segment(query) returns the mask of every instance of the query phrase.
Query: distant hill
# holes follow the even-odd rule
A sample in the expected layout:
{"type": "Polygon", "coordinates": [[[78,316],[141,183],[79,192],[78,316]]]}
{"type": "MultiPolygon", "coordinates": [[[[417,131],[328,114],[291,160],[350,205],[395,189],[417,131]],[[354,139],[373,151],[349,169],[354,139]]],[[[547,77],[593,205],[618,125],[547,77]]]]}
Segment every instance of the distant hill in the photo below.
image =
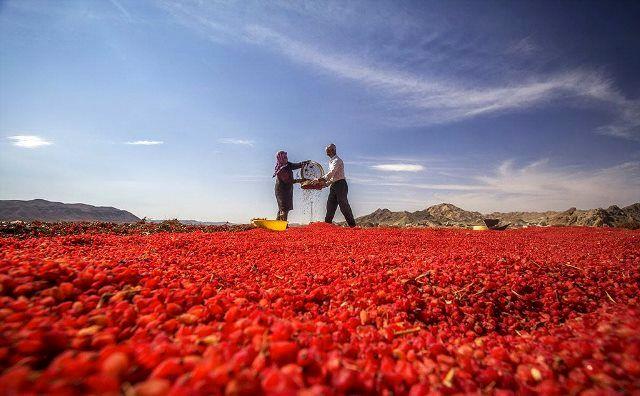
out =
{"type": "Polygon", "coordinates": [[[412,226],[435,227],[447,227],[464,226],[482,223],[483,216],[478,212],[470,212],[462,209],[451,204],[443,203],[444,204],[435,205],[419,211],[413,212],[404,211],[398,212],[394,212],[387,209],[379,209],[368,215],[360,217],[356,219],[358,225],[367,226],[399,226],[408,227],[412,226]]]}
{"type": "Polygon", "coordinates": [[[501,224],[510,223],[512,227],[541,226],[601,226],[635,228],[640,228],[640,202],[620,209],[615,205],[605,209],[600,208],[596,209],[582,210],[571,208],[565,211],[529,212],[496,212],[484,215],[478,212],[467,211],[451,204],[443,203],[418,211],[412,212],[404,211],[394,212],[387,209],[378,209],[372,213],[356,219],[358,225],[365,226],[433,227],[465,227],[482,224],[483,218],[490,218],[499,219],[501,224]]]}
{"type": "Polygon", "coordinates": [[[466,211],[451,204],[444,203],[432,206],[424,210],[413,212],[404,211],[398,212],[394,212],[387,209],[379,209],[368,215],[357,218],[356,220],[359,225],[368,226],[380,226],[378,225],[390,226],[464,226],[472,224],[478,224],[482,222],[483,217],[480,213],[466,211]]]}
{"type": "Polygon", "coordinates": [[[522,212],[492,213],[485,216],[499,219],[503,222],[511,223],[515,226],[526,226],[530,225],[547,226],[580,226],[634,228],[640,228],[640,203],[636,203],[622,208],[613,205],[605,209],[601,208],[582,210],[573,207],[565,211],[531,212],[522,212]]]}
{"type": "Polygon", "coordinates": [[[70,204],[58,202],[53,202],[41,199],[24,201],[20,200],[0,200],[0,220],[7,221],[19,220],[26,221],[44,221],[48,222],[67,221],[95,221],[121,223],[137,222],[141,219],[127,211],[111,207],[100,207],[78,203],[70,204]]]}

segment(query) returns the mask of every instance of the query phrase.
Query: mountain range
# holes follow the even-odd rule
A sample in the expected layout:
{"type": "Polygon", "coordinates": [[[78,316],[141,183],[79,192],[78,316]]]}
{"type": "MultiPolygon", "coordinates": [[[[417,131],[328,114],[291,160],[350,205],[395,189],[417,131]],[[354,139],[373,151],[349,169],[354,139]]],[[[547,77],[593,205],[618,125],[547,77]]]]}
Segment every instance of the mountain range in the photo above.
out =
{"type": "Polygon", "coordinates": [[[584,210],[573,208],[562,211],[530,212],[495,212],[487,214],[465,210],[449,203],[441,203],[416,212],[400,211],[395,212],[388,209],[378,209],[372,213],[355,219],[360,226],[432,227],[466,227],[483,224],[483,219],[491,218],[500,220],[500,224],[508,224],[512,227],[518,228],[530,226],[602,226],[628,228],[640,228],[640,202],[621,208],[614,205],[606,209],[601,208],[584,210]]]}
{"type": "Polygon", "coordinates": [[[22,221],[42,221],[47,222],[70,221],[94,221],[120,223],[130,223],[140,221],[140,218],[127,211],[111,207],[105,207],[76,203],[71,204],[58,202],[53,202],[42,199],[36,199],[32,200],[0,200],[0,220],[7,221],[21,220],[22,221]]]}
{"type": "MultiPolygon", "coordinates": [[[[466,227],[483,224],[483,219],[489,218],[498,219],[501,225],[508,224],[513,228],[533,226],[583,226],[633,228],[640,228],[640,202],[621,208],[615,205],[605,208],[583,210],[572,208],[562,211],[530,212],[496,212],[485,214],[478,212],[465,210],[448,203],[441,203],[416,212],[402,211],[392,211],[388,209],[378,209],[372,213],[356,219],[358,225],[366,227],[386,226],[405,227],[466,227]]],[[[16,200],[0,200],[0,221],[42,221],[47,222],[70,221],[92,221],[122,223],[133,223],[142,220],[128,211],[110,207],[101,207],[79,203],[69,204],[40,199],[26,201],[16,200]]],[[[176,220],[183,224],[194,225],[212,225],[227,224],[223,222],[202,222],[194,220],[176,220]]],[[[161,220],[146,220],[150,222],[161,222],[161,220]]]]}

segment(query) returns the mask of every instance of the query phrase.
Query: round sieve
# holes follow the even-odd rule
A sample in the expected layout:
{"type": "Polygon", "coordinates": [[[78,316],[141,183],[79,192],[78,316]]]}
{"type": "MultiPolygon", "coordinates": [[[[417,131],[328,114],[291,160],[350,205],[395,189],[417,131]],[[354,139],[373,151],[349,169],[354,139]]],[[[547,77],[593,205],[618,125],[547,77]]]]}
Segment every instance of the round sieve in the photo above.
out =
{"type": "Polygon", "coordinates": [[[300,185],[304,189],[310,189],[319,190],[323,188],[325,184],[321,182],[314,182],[314,180],[318,179],[324,176],[324,171],[322,165],[314,161],[310,161],[303,166],[300,171],[300,177],[305,181],[300,185]]]}
{"type": "Polygon", "coordinates": [[[310,161],[303,165],[300,171],[300,178],[307,180],[311,180],[320,178],[324,175],[324,171],[322,165],[314,161],[310,161]]]}

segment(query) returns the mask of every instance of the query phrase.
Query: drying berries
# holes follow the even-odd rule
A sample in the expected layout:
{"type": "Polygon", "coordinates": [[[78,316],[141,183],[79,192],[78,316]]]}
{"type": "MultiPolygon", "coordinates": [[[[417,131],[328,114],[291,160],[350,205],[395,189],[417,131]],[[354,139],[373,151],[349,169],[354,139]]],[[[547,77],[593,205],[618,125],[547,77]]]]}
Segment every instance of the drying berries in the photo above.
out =
{"type": "Polygon", "coordinates": [[[430,394],[632,394],[640,390],[640,253],[640,232],[629,230],[581,228],[547,228],[478,233],[452,229],[348,229],[322,224],[293,228],[282,234],[256,230],[237,232],[204,232],[176,225],[154,226],[57,225],[14,237],[0,237],[0,394],[131,394],[147,396],[174,394],[282,394],[327,395],[336,393],[417,395],[430,394]]]}

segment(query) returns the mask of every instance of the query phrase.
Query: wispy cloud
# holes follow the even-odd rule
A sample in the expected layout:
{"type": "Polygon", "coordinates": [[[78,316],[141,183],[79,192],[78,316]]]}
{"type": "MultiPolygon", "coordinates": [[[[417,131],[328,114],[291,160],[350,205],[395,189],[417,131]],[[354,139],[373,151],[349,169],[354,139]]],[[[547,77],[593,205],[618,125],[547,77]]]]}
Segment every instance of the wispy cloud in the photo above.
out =
{"type": "Polygon", "coordinates": [[[640,189],[640,162],[634,161],[626,162],[610,167],[586,171],[569,168],[553,168],[548,161],[541,160],[521,167],[516,167],[512,161],[504,161],[494,175],[477,177],[479,182],[491,188],[493,192],[506,198],[528,197],[531,205],[557,206],[563,203],[585,207],[594,207],[616,203],[631,203],[637,200],[640,189]]]}
{"type": "Polygon", "coordinates": [[[412,192],[412,196],[422,196],[433,202],[450,202],[465,208],[484,212],[517,210],[526,211],[537,210],[541,211],[565,209],[571,206],[582,208],[606,207],[613,204],[627,205],[638,201],[640,188],[640,161],[631,161],[604,168],[584,170],[574,167],[556,167],[546,158],[517,167],[513,160],[502,161],[494,170],[482,174],[470,175],[459,183],[446,183],[430,182],[421,177],[406,181],[394,181],[371,174],[366,177],[350,178],[356,184],[375,187],[393,187],[395,191],[412,192]]]}
{"type": "Polygon", "coordinates": [[[36,148],[50,145],[53,143],[38,136],[32,135],[17,135],[15,136],[9,136],[8,139],[11,140],[13,145],[19,147],[33,149],[31,148],[36,148]]]}
{"type": "Polygon", "coordinates": [[[630,101],[623,98],[618,98],[620,117],[611,124],[598,128],[597,132],[606,135],[623,138],[631,140],[640,141],[640,108],[639,101],[630,101]]]}
{"type": "Polygon", "coordinates": [[[532,36],[527,36],[515,42],[508,48],[507,52],[515,54],[524,55],[530,55],[534,53],[539,52],[541,49],[536,43],[532,36]]]}
{"type": "Polygon", "coordinates": [[[144,146],[161,145],[165,143],[163,141],[145,140],[139,140],[137,141],[133,141],[125,142],[125,144],[130,145],[140,145],[144,146]]]}
{"type": "Polygon", "coordinates": [[[460,194],[452,193],[438,193],[433,195],[438,199],[446,200],[481,211],[508,210],[559,210],[573,206],[584,208],[606,207],[613,204],[627,205],[638,201],[638,191],[640,191],[640,162],[626,162],[610,167],[586,171],[577,171],[571,168],[554,168],[544,161],[540,161],[521,167],[515,167],[512,161],[505,161],[498,168],[494,174],[475,178],[484,189],[460,194]]]}
{"type": "Polygon", "coordinates": [[[381,164],[373,165],[372,168],[380,171],[395,172],[417,172],[425,170],[424,166],[417,164],[411,164],[397,163],[395,164],[381,164]]]}
{"type": "Polygon", "coordinates": [[[133,21],[132,17],[128,10],[119,3],[119,1],[115,0],[109,0],[112,5],[119,10],[124,17],[130,22],[133,21]]]}
{"type": "Polygon", "coordinates": [[[247,37],[254,42],[268,46],[297,62],[308,64],[338,77],[353,80],[381,94],[392,97],[409,108],[422,110],[410,118],[413,122],[425,124],[451,122],[486,114],[498,113],[529,108],[555,101],[563,101],[568,105],[589,105],[585,100],[606,105],[609,110],[616,112],[620,122],[611,127],[602,129],[601,132],[622,137],[629,137],[635,135],[634,128],[640,128],[640,102],[626,99],[613,88],[611,81],[599,72],[579,69],[543,76],[532,76],[520,82],[508,82],[495,86],[470,85],[454,78],[437,78],[416,75],[398,70],[373,66],[358,58],[331,53],[292,39],[266,27],[250,26],[246,28],[247,37]]]}
{"type": "Polygon", "coordinates": [[[255,143],[253,140],[234,138],[221,138],[217,140],[220,143],[225,144],[240,145],[249,146],[253,147],[255,143]]]}
{"type": "MultiPolygon", "coordinates": [[[[399,18],[394,14],[385,19],[366,14],[366,4],[348,5],[335,3],[330,13],[311,6],[295,7],[282,5],[280,10],[254,3],[236,12],[230,7],[210,7],[197,2],[166,6],[180,21],[214,41],[235,40],[265,47],[288,58],[292,61],[310,66],[321,72],[357,83],[379,97],[384,113],[378,112],[379,120],[396,125],[424,125],[453,122],[481,116],[525,110],[550,104],[591,108],[595,107],[610,114],[614,120],[598,129],[598,133],[630,139],[640,138],[640,101],[627,98],[615,88],[611,79],[601,71],[577,67],[569,68],[560,66],[555,72],[539,72],[522,68],[517,76],[501,77],[499,62],[481,62],[465,65],[467,70],[486,70],[472,79],[466,74],[457,73],[455,68],[449,73],[432,74],[434,68],[428,67],[420,74],[408,71],[402,64],[439,58],[441,64],[455,63],[456,50],[470,51],[468,42],[455,36],[455,32],[436,30],[427,35],[406,14],[399,18]],[[317,35],[305,34],[300,22],[283,24],[284,15],[296,11],[297,20],[307,21],[310,25],[325,26],[318,22],[333,18],[333,22],[340,22],[347,16],[352,23],[368,31],[374,23],[398,35],[395,42],[389,42],[381,49],[360,45],[347,48],[334,46],[336,41],[318,42],[317,35]],[[395,54],[402,54],[402,63],[395,63],[376,56],[390,48],[396,48],[395,54]],[[409,33],[415,35],[418,30],[430,38],[425,42],[419,40],[419,46],[405,47],[409,33]],[[441,48],[425,53],[422,47],[441,48]],[[449,48],[444,55],[441,47],[449,48]]],[[[541,51],[531,36],[513,43],[503,56],[515,56],[541,51]]]]}

